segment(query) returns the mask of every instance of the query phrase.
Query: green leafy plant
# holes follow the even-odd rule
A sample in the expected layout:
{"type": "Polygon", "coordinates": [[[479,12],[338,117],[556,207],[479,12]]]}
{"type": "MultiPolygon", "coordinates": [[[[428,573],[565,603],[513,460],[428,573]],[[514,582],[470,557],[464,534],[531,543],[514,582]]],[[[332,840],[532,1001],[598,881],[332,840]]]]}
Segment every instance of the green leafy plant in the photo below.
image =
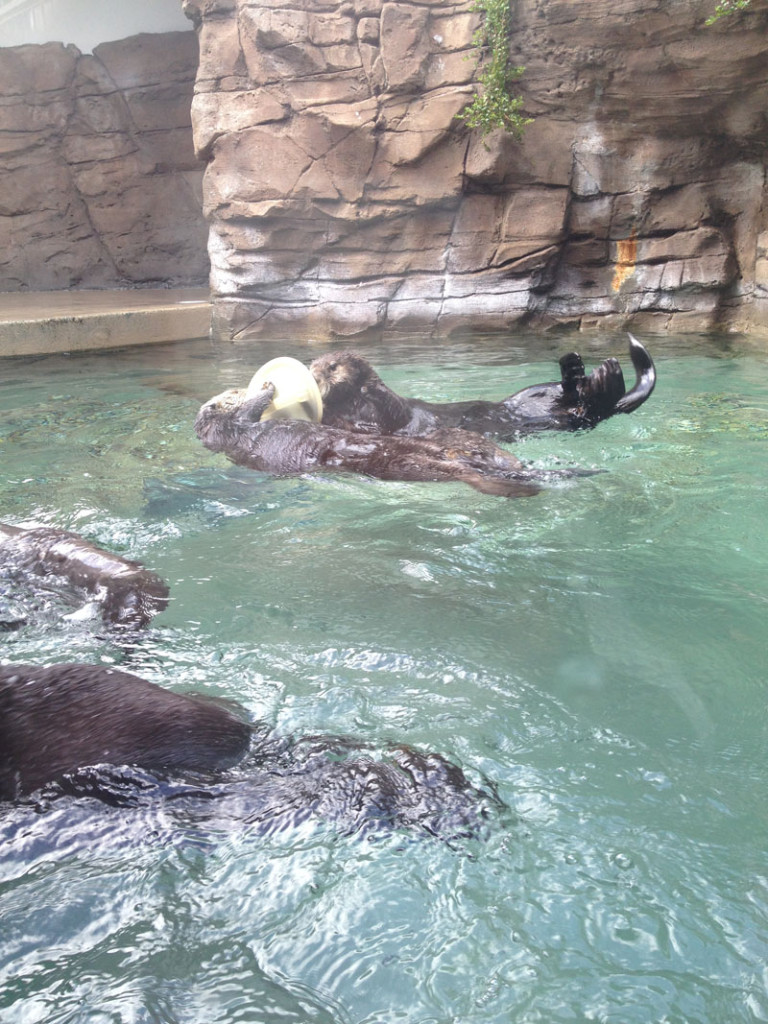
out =
{"type": "Polygon", "coordinates": [[[705,24],[710,26],[720,18],[724,16],[746,8],[750,6],[751,0],[719,0],[714,13],[708,18],[705,24]]]}
{"type": "Polygon", "coordinates": [[[510,0],[474,0],[470,8],[483,14],[483,21],[473,40],[474,45],[481,49],[481,65],[478,81],[482,89],[458,116],[472,129],[479,129],[483,137],[498,127],[520,138],[525,127],[532,119],[521,115],[522,98],[512,95],[509,87],[524,73],[524,67],[511,65],[509,54],[509,43],[511,19],[510,0]]]}

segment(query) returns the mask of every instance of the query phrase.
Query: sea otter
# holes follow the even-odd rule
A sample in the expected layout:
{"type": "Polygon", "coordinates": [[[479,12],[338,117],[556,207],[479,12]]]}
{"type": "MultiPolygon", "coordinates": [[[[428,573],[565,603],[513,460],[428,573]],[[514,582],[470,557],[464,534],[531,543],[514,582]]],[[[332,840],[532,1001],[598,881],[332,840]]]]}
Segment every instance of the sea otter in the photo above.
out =
{"type": "Polygon", "coordinates": [[[359,473],[387,480],[420,481],[461,481],[485,493],[511,497],[535,494],[542,482],[591,472],[578,470],[540,471],[527,468],[515,457],[492,442],[468,431],[441,428],[424,437],[406,437],[358,433],[311,422],[291,419],[259,421],[274,396],[274,386],[268,381],[260,393],[248,400],[243,389],[231,389],[211,399],[200,408],[195,423],[195,430],[202,443],[212,451],[224,453],[232,462],[257,470],[282,475],[328,469],[359,473]]]}
{"type": "Polygon", "coordinates": [[[27,794],[82,767],[99,764],[132,764],[151,771],[208,771],[232,766],[245,755],[250,743],[251,729],[247,722],[227,706],[209,698],[174,693],[131,674],[109,667],[84,664],[69,664],[40,667],[26,664],[0,666],[0,798],[8,801],[27,794]]]}
{"type": "Polygon", "coordinates": [[[502,807],[497,797],[472,785],[459,767],[437,754],[420,752],[403,745],[386,747],[380,753],[352,739],[332,736],[276,737],[260,723],[249,723],[237,705],[203,696],[175,693],[126,672],[98,665],[66,664],[43,667],[23,664],[0,666],[0,801],[20,801],[45,788],[49,796],[91,797],[110,805],[133,807],[160,797],[170,799],[169,812],[186,820],[228,819],[274,831],[316,817],[333,823],[337,830],[350,833],[382,828],[412,827],[446,837],[475,831],[492,807],[502,807]]]}
{"type": "Polygon", "coordinates": [[[495,437],[507,441],[541,430],[573,430],[589,428],[617,413],[628,413],[638,408],[652,394],[656,379],[655,368],[649,352],[630,334],[630,357],[636,372],[636,385],[627,393],[620,364],[613,358],[607,359],[587,377],[581,357],[573,351],[560,359],[561,380],[528,387],[498,402],[480,400],[439,404],[401,397],[387,387],[369,363],[360,355],[347,351],[330,353],[319,357],[310,364],[310,369],[317,382],[323,401],[323,424],[362,433],[422,436],[441,428],[457,428],[495,437]]]}
{"type": "Polygon", "coordinates": [[[52,575],[65,579],[74,587],[96,598],[100,606],[103,621],[108,625],[126,629],[137,629],[146,626],[152,617],[167,606],[169,592],[167,584],[158,576],[139,563],[108,552],[69,531],[48,527],[26,529],[0,523],[0,565],[6,573],[15,571],[44,576],[52,575]]]}

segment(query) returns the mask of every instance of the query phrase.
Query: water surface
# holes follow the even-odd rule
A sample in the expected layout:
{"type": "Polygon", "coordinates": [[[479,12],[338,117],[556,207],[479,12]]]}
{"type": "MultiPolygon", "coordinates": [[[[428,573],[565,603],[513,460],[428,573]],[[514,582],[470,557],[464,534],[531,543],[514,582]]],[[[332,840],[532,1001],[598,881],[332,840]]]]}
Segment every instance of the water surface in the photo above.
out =
{"type": "MultiPolygon", "coordinates": [[[[161,800],[140,811],[65,800],[4,810],[0,817],[0,1020],[21,1024],[87,1022],[417,1024],[521,1024],[599,1021],[615,1024],[737,1024],[768,1019],[767,705],[766,700],[768,357],[745,340],[647,339],[660,371],[656,393],[642,409],[580,434],[543,434],[514,446],[520,457],[543,466],[589,465],[606,471],[511,502],[455,484],[386,483],[349,475],[277,479],[236,468],[200,447],[191,428],[199,403],[227,387],[244,384],[259,365],[280,352],[308,359],[323,350],[285,341],[217,345],[206,342],[83,356],[5,360],[0,381],[0,509],[8,523],[60,526],[147,565],[169,581],[172,603],[128,657],[103,634],[89,609],[68,605],[54,591],[40,597],[27,627],[0,635],[3,662],[113,662],[164,686],[229,696],[280,733],[332,732],[439,751],[460,764],[473,781],[490,780],[511,810],[482,837],[447,843],[399,833],[367,841],[319,824],[265,836],[237,817],[185,826],[161,800]]],[[[556,361],[571,339],[513,338],[369,346],[364,350],[396,391],[435,400],[496,397],[556,375],[556,361]]],[[[623,336],[577,338],[588,364],[614,353],[629,367],[623,336]]],[[[0,601],[28,611],[33,597],[5,589],[0,601]]]]}

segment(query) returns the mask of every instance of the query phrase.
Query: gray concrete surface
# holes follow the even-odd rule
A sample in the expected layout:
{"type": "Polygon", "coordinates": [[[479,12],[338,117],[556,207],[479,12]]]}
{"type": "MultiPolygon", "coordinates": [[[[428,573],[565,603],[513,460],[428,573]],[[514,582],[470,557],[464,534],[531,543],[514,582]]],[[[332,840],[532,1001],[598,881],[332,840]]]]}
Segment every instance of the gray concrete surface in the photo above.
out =
{"type": "Polygon", "coordinates": [[[194,288],[139,290],[0,293],[0,357],[104,349],[207,337],[210,328],[211,307],[208,289],[194,288]]]}

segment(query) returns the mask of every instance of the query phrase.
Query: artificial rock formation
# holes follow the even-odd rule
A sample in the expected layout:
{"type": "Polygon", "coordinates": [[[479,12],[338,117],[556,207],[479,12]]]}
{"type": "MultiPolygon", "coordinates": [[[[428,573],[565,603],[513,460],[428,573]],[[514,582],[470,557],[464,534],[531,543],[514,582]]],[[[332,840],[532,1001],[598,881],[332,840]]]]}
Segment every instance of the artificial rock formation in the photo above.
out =
{"type": "Polygon", "coordinates": [[[768,91],[768,8],[765,0],[754,0],[749,11],[705,27],[715,0],[515,0],[511,58],[527,68],[518,86],[533,121],[521,142],[499,132],[483,140],[456,118],[472,96],[476,68],[473,36],[479,17],[465,0],[184,0],[184,9],[197,28],[201,52],[192,115],[196,151],[207,163],[204,185],[217,333],[235,337],[292,325],[308,332],[341,336],[396,330],[504,329],[516,322],[633,325],[638,329],[740,328],[768,323],[768,205],[765,201],[768,91]]]}
{"type": "Polygon", "coordinates": [[[207,283],[207,228],[202,213],[202,166],[193,153],[190,108],[197,58],[196,35],[191,31],[137,36],[100,45],[91,56],[59,43],[0,48],[0,235],[0,291],[40,290],[207,283]]]}

